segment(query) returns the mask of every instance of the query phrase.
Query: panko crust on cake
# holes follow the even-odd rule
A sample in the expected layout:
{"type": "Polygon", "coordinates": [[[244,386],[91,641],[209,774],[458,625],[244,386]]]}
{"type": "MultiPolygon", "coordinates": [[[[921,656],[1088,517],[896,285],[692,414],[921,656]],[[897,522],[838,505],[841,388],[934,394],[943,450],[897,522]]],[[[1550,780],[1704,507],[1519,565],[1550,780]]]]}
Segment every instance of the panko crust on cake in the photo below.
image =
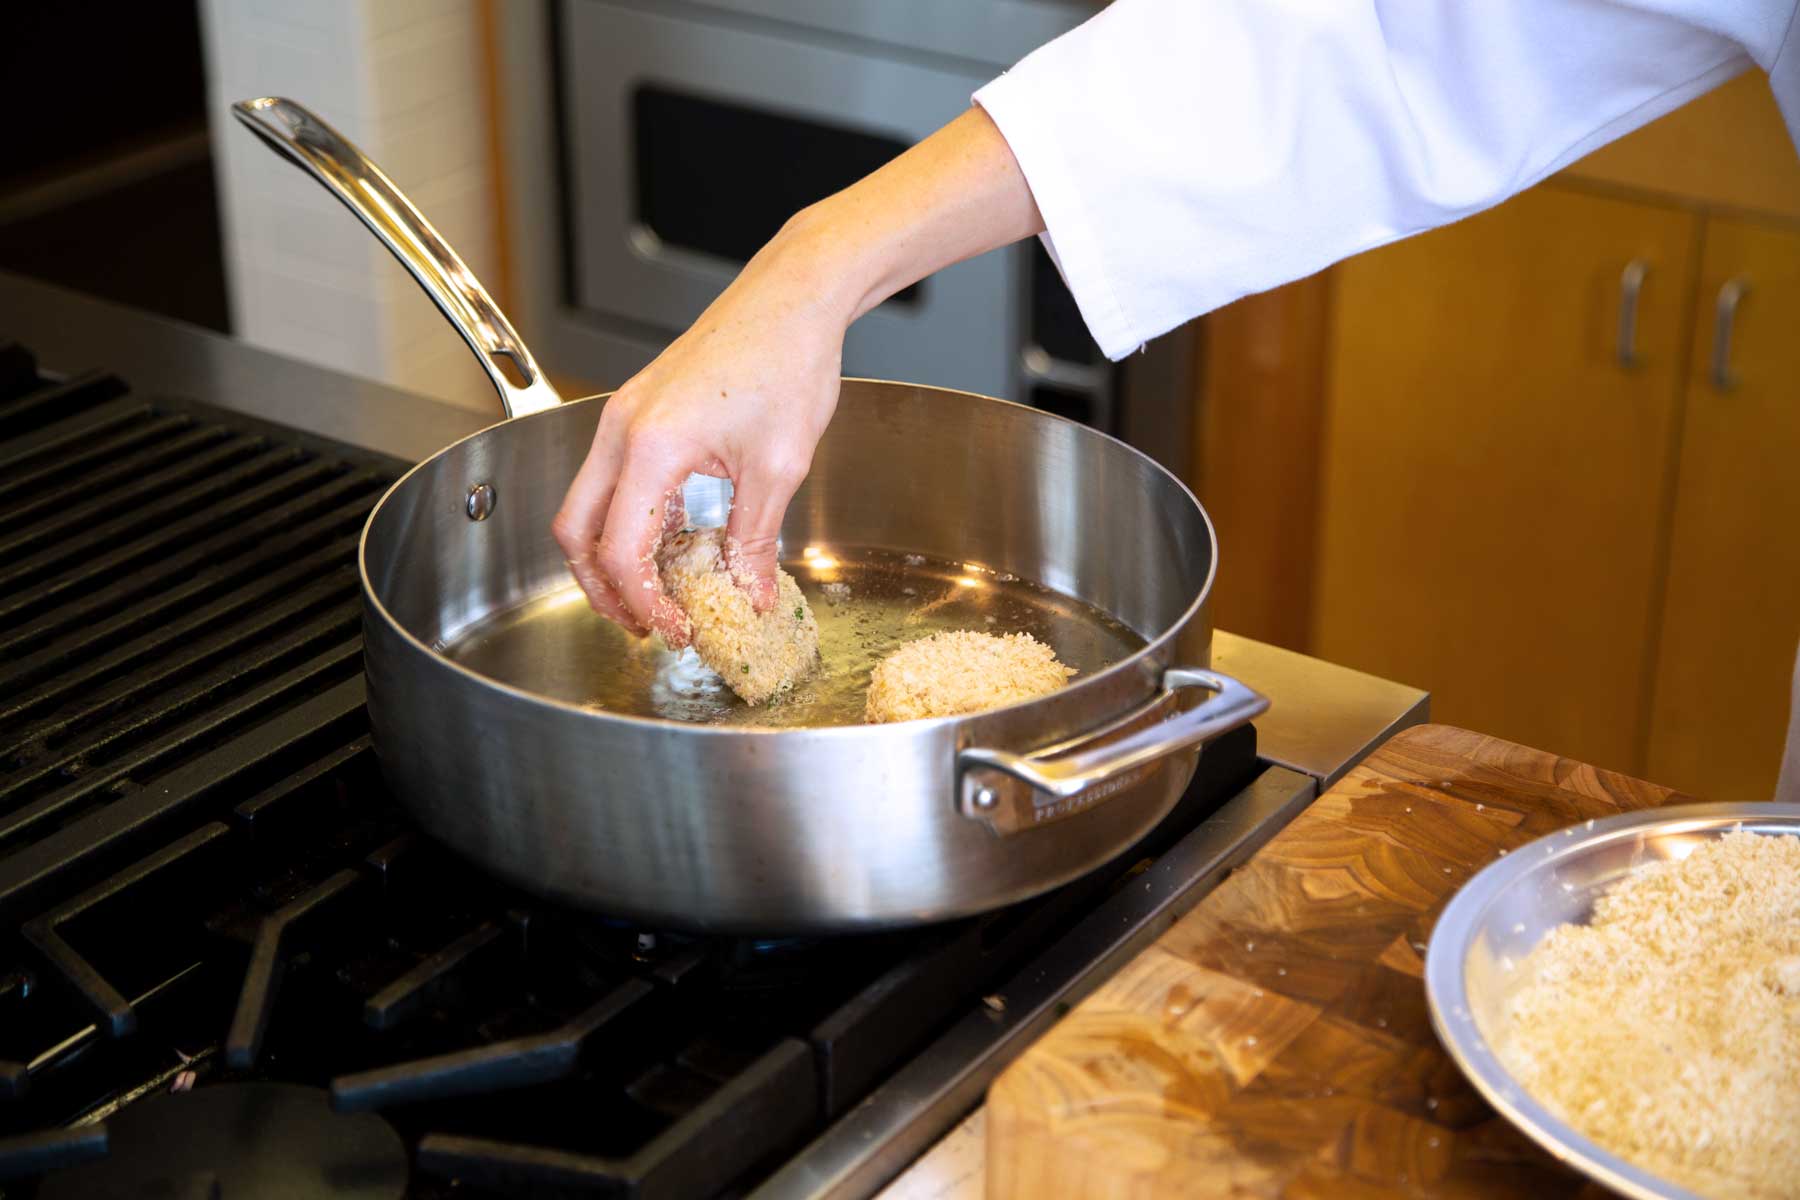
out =
{"type": "Polygon", "coordinates": [[[819,656],[819,630],[814,617],[794,578],[784,570],[777,570],[778,601],[769,612],[756,613],[749,594],[737,584],[728,566],[723,529],[692,529],[668,537],[657,550],[656,560],[664,590],[688,617],[692,643],[700,659],[748,703],[756,706],[782,693],[817,666],[819,656]]]}
{"type": "Polygon", "coordinates": [[[971,631],[953,631],[934,634],[901,647],[874,666],[864,712],[868,722],[877,723],[969,714],[1043,696],[1064,686],[1075,670],[1060,663],[1051,648],[1027,634],[998,635],[971,631]]]}

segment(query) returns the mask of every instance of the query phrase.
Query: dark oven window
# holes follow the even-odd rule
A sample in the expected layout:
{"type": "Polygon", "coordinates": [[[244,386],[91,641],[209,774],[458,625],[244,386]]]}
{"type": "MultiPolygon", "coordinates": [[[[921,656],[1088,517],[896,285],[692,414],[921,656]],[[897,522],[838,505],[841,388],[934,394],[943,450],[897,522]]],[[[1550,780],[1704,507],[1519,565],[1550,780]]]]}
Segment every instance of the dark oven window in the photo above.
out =
{"type": "Polygon", "coordinates": [[[1030,261],[1031,335],[1034,343],[1052,358],[1066,362],[1087,365],[1098,363],[1102,357],[1087,328],[1073,297],[1041,242],[1033,242],[1030,261]]]}
{"type": "MultiPolygon", "coordinates": [[[[663,243],[743,263],[795,212],[845,187],[889,161],[907,147],[904,141],[758,108],[739,102],[724,102],[651,84],[640,84],[633,95],[637,219],[663,243]]],[[[918,304],[920,284],[899,292],[889,303],[918,304]]]]}

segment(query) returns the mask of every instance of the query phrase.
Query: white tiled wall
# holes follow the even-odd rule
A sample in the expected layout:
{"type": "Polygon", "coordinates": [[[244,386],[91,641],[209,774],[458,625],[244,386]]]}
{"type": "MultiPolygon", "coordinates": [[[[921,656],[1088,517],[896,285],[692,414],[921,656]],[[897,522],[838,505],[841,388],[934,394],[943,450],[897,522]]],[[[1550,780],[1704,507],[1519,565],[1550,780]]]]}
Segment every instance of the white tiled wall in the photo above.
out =
{"type": "Polygon", "coordinates": [[[234,333],[259,346],[498,414],[496,396],[472,356],[407,273],[354,217],[308,177],[280,159],[228,115],[232,101],[264,95],[282,95],[312,108],[377,161],[481,277],[492,278],[495,247],[478,13],[471,0],[203,0],[209,98],[234,333]]]}

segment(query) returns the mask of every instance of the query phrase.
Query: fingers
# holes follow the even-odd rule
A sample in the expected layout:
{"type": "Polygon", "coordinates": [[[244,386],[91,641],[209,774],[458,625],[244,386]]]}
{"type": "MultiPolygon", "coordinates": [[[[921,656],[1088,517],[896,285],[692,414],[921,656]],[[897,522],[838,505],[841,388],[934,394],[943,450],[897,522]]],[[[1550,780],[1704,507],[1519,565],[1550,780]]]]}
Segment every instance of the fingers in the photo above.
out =
{"type": "Polygon", "coordinates": [[[647,637],[649,632],[620,600],[618,591],[589,568],[587,579],[571,565],[571,571],[589,598],[590,606],[596,613],[622,626],[634,637],[647,637]]]}
{"type": "Polygon", "coordinates": [[[647,630],[626,606],[597,561],[596,546],[615,486],[621,454],[621,440],[603,419],[592,446],[570,487],[551,527],[571,572],[595,611],[623,626],[635,636],[646,636],[647,630]]]}
{"type": "Polygon", "coordinates": [[[619,583],[619,598],[638,624],[657,631],[672,648],[686,646],[690,636],[689,622],[683,610],[663,592],[654,554],[672,519],[676,530],[685,519],[680,496],[680,485],[692,469],[689,458],[679,447],[658,443],[652,438],[634,438],[613,493],[597,546],[599,567],[606,577],[619,583]]]}
{"type": "Polygon", "coordinates": [[[810,464],[807,455],[791,454],[746,467],[734,484],[734,499],[727,526],[727,564],[737,584],[748,592],[757,611],[768,611],[777,601],[776,579],[778,543],[782,518],[810,464]]]}

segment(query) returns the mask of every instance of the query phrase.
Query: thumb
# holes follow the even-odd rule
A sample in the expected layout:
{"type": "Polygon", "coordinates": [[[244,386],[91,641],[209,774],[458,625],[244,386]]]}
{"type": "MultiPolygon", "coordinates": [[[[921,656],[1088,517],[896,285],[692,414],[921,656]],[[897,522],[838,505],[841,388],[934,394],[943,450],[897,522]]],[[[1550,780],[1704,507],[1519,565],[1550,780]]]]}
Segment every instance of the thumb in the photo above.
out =
{"type": "Polygon", "coordinates": [[[734,480],[734,499],[727,525],[726,564],[738,586],[748,592],[757,611],[764,612],[772,608],[777,600],[778,543],[781,523],[790,499],[806,473],[804,464],[797,469],[745,469],[741,479],[734,480]]]}

